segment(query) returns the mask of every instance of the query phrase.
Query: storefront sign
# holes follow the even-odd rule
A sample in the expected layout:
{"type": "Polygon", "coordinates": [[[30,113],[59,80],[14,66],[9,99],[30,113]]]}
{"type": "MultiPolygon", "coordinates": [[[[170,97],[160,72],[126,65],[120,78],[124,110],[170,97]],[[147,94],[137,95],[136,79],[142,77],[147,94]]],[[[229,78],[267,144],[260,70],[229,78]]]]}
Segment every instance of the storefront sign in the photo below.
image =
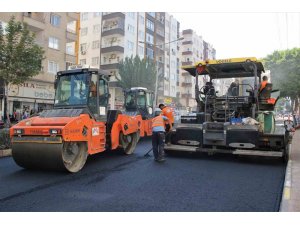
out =
{"type": "Polygon", "coordinates": [[[29,81],[23,83],[19,85],[9,84],[8,89],[8,95],[11,97],[23,97],[32,98],[43,99],[47,99],[51,100],[54,99],[55,93],[54,86],[53,84],[38,82],[33,81],[29,81]]]}
{"type": "Polygon", "coordinates": [[[164,103],[169,105],[170,104],[172,103],[172,98],[168,97],[165,97],[164,99],[164,103]]]}

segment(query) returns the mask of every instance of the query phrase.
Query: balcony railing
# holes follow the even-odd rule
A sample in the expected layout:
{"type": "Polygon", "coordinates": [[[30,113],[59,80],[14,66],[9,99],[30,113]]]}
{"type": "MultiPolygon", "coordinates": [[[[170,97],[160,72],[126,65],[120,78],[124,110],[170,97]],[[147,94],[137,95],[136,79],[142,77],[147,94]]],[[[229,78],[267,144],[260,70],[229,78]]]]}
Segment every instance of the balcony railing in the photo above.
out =
{"type": "Polygon", "coordinates": [[[120,18],[125,19],[125,14],[121,12],[104,12],[103,15],[103,20],[106,20],[114,18],[120,18]]]}
{"type": "Polygon", "coordinates": [[[183,50],[182,55],[192,55],[194,53],[191,51],[184,51],[183,50]]]}
{"type": "Polygon", "coordinates": [[[187,61],[189,62],[182,62],[182,66],[192,65],[193,64],[192,61],[187,61]]]}
{"type": "Polygon", "coordinates": [[[184,98],[192,98],[192,94],[190,93],[182,93],[181,97],[184,98]]]}
{"type": "Polygon", "coordinates": [[[25,12],[27,13],[23,13],[24,18],[23,22],[28,24],[28,26],[31,30],[35,32],[44,30],[46,26],[45,23],[44,13],[37,13],[25,12]]]}

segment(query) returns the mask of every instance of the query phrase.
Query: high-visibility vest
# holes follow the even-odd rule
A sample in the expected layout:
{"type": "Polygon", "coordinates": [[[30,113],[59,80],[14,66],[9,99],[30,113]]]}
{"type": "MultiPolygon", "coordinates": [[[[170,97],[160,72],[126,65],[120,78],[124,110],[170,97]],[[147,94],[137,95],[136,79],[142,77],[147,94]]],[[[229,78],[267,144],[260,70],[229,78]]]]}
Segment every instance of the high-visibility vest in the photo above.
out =
{"type": "Polygon", "coordinates": [[[174,117],[173,110],[169,107],[164,107],[162,110],[162,114],[168,118],[170,124],[171,122],[171,124],[174,123],[174,117]]]}
{"type": "Polygon", "coordinates": [[[268,82],[269,81],[262,81],[260,87],[260,91],[265,87],[268,82]]]}
{"type": "Polygon", "coordinates": [[[152,128],[155,127],[160,127],[158,126],[165,127],[165,125],[164,120],[162,116],[158,116],[152,119],[152,128]]]}

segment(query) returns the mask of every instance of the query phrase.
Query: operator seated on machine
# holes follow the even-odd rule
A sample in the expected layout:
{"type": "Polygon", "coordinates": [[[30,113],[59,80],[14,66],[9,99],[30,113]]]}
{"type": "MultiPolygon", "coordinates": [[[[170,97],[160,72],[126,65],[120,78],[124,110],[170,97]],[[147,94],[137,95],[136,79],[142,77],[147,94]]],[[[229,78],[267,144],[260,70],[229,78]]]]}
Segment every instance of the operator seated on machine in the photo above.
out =
{"type": "Polygon", "coordinates": [[[154,117],[152,120],[152,147],[155,161],[157,162],[161,162],[165,161],[164,157],[164,153],[165,133],[165,122],[169,120],[168,119],[167,117],[162,115],[162,113],[161,109],[156,109],[154,112],[154,117]]]}
{"type": "Polygon", "coordinates": [[[239,87],[237,83],[236,82],[232,82],[230,85],[230,87],[229,87],[227,92],[227,96],[238,96],[238,91],[239,91],[238,89],[239,87]]]}
{"type": "Polygon", "coordinates": [[[215,94],[215,89],[212,82],[206,82],[205,85],[204,90],[204,94],[207,95],[214,96],[215,94]]]}
{"type": "Polygon", "coordinates": [[[172,126],[174,126],[174,114],[172,108],[169,107],[164,105],[165,104],[159,104],[159,107],[162,112],[162,115],[167,117],[168,119],[168,124],[166,124],[166,132],[169,132],[172,126]]]}

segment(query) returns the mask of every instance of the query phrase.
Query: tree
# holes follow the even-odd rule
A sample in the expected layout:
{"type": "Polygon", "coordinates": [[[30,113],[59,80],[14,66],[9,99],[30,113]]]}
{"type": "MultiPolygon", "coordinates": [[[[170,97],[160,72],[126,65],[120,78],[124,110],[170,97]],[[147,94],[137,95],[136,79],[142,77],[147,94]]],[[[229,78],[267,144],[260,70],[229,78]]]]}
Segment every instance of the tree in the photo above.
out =
{"type": "Polygon", "coordinates": [[[151,90],[153,91],[155,90],[156,68],[154,62],[149,59],[142,59],[141,60],[139,56],[132,57],[126,57],[124,61],[123,60],[120,62],[118,67],[119,71],[119,78],[117,75],[116,78],[119,82],[120,86],[125,89],[133,87],[146,87],[151,90]]]}
{"type": "Polygon", "coordinates": [[[5,89],[4,100],[5,103],[4,108],[4,115],[7,119],[7,122],[10,123],[9,118],[7,107],[7,93],[9,83],[16,84],[20,84],[32,77],[38,74],[41,70],[44,51],[40,46],[35,43],[35,35],[28,30],[27,24],[16,21],[14,17],[12,17],[4,30],[0,23],[0,79],[4,79],[4,85],[5,89]]]}
{"type": "Polygon", "coordinates": [[[294,48],[288,50],[280,51],[276,51],[269,55],[264,59],[265,67],[271,71],[272,82],[275,89],[279,89],[281,93],[281,97],[290,97],[292,109],[295,113],[295,111],[299,110],[300,86],[300,48],[294,48]]]}

